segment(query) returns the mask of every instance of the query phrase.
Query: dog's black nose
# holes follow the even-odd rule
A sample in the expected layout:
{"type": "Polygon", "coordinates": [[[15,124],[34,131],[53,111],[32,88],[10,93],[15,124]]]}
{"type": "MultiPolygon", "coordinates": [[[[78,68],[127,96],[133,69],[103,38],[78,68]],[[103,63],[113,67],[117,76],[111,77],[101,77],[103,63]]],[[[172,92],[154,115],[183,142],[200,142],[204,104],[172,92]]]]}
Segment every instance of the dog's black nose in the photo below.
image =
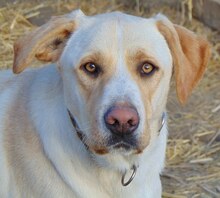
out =
{"type": "Polygon", "coordinates": [[[122,136],[131,134],[131,133],[135,131],[139,124],[139,117],[137,111],[132,107],[125,105],[120,105],[112,107],[105,113],[104,120],[107,128],[114,134],[122,136]]]}

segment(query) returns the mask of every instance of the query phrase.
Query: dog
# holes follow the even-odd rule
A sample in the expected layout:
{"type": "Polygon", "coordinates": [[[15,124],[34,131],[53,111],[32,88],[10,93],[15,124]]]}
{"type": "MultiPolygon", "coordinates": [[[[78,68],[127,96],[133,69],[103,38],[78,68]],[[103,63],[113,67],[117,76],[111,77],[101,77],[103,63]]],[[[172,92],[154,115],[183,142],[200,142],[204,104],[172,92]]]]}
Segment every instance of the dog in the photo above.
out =
{"type": "Polygon", "coordinates": [[[202,77],[208,61],[210,53],[209,43],[204,39],[183,27],[172,23],[164,16],[160,14],[148,19],[115,12],[90,16],[84,15],[82,11],[76,10],[66,15],[54,17],[48,22],[27,35],[19,39],[14,45],[14,56],[13,71],[0,71],[0,197],[27,198],[62,198],[156,198],[162,196],[162,191],[160,175],[164,165],[167,134],[167,124],[166,105],[171,77],[175,77],[177,95],[180,103],[184,104],[194,88],[202,77]],[[35,59],[48,63],[45,67],[25,70],[35,59]]]}

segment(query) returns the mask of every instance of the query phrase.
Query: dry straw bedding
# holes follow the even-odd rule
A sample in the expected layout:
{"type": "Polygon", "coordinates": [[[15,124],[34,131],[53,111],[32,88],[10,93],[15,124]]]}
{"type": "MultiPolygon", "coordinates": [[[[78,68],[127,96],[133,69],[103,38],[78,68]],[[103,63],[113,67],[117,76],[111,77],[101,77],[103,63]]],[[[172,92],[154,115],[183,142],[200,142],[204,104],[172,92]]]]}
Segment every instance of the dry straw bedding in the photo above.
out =
{"type": "Polygon", "coordinates": [[[174,85],[172,84],[168,105],[169,119],[169,129],[170,133],[168,141],[166,167],[162,175],[163,189],[163,197],[177,198],[192,197],[194,198],[199,197],[203,198],[220,197],[220,99],[220,34],[206,27],[194,19],[190,20],[192,14],[190,1],[182,1],[182,8],[189,14],[185,16],[183,12],[178,12],[171,8],[150,2],[151,4],[139,0],[121,1],[112,0],[110,1],[92,0],[74,1],[60,0],[54,1],[50,0],[46,1],[38,1],[36,2],[16,2],[6,4],[0,8],[0,68],[11,68],[13,56],[13,42],[20,36],[37,26],[32,23],[40,24],[47,20],[50,15],[58,15],[80,7],[86,14],[94,14],[107,11],[120,10],[129,13],[142,16],[149,16],[156,13],[161,12],[167,15],[175,23],[182,24],[199,34],[206,35],[212,44],[212,57],[204,78],[191,97],[187,105],[183,107],[179,105],[176,99],[174,85]]]}

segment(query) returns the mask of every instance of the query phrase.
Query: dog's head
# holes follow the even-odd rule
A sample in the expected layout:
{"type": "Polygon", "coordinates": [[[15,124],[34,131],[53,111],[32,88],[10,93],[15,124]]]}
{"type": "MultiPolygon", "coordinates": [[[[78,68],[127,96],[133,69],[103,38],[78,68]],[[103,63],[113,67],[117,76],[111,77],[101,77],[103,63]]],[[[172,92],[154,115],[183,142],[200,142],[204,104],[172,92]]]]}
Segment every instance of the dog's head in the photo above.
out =
{"type": "Polygon", "coordinates": [[[48,23],[40,27],[29,35],[19,40],[15,45],[14,73],[18,73],[28,66],[35,57],[41,61],[56,62],[62,79],[66,107],[71,113],[83,134],[85,143],[95,156],[103,156],[107,154],[120,155],[139,154],[158,136],[158,132],[161,126],[161,118],[165,108],[171,76],[174,70],[175,75],[177,94],[181,103],[185,103],[187,98],[203,74],[209,57],[209,50],[208,43],[185,28],[173,24],[165,17],[161,15],[148,19],[128,15],[116,12],[92,16],[86,16],[80,11],[75,11],[67,15],[52,18],[48,23]]]}

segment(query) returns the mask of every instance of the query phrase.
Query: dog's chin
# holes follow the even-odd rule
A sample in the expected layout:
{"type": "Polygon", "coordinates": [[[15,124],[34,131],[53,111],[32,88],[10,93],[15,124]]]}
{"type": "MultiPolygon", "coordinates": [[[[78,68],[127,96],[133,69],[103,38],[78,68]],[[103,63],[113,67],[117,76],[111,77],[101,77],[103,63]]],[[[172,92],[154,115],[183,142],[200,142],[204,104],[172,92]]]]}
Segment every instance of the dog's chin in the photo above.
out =
{"type": "Polygon", "coordinates": [[[114,153],[118,154],[125,155],[133,154],[136,150],[136,148],[132,145],[122,141],[120,142],[118,142],[110,146],[109,149],[110,153],[114,153]]]}
{"type": "Polygon", "coordinates": [[[90,151],[92,153],[98,156],[98,155],[102,156],[109,155],[115,155],[128,156],[134,154],[138,154],[138,148],[136,148],[136,146],[129,144],[125,142],[121,141],[110,145],[109,144],[103,145],[103,144],[98,146],[98,145],[92,147],[88,147],[88,148],[90,151]]]}
{"type": "Polygon", "coordinates": [[[97,141],[92,140],[91,142],[92,138],[89,138],[90,141],[87,141],[88,149],[90,152],[95,163],[103,168],[111,169],[117,171],[124,171],[130,169],[134,164],[138,164],[138,160],[136,159],[139,159],[141,154],[139,146],[140,146],[137,137],[133,136],[126,137],[110,136],[111,137],[104,138],[100,141],[95,140],[97,141]]]}
{"type": "Polygon", "coordinates": [[[116,171],[124,172],[126,170],[130,169],[134,164],[138,164],[138,161],[139,155],[132,155],[134,151],[125,149],[121,147],[116,149],[114,148],[110,149],[110,152],[107,154],[103,155],[99,155],[95,153],[93,154],[93,158],[97,165],[105,169],[110,169],[116,171]]]}
{"type": "Polygon", "coordinates": [[[138,160],[139,156],[137,153],[137,151],[136,147],[127,143],[123,142],[117,142],[117,143],[110,145],[108,145],[105,149],[109,151],[105,154],[93,153],[93,158],[99,166],[103,167],[104,168],[111,169],[117,171],[124,171],[130,169],[134,164],[138,164],[138,160]]]}

